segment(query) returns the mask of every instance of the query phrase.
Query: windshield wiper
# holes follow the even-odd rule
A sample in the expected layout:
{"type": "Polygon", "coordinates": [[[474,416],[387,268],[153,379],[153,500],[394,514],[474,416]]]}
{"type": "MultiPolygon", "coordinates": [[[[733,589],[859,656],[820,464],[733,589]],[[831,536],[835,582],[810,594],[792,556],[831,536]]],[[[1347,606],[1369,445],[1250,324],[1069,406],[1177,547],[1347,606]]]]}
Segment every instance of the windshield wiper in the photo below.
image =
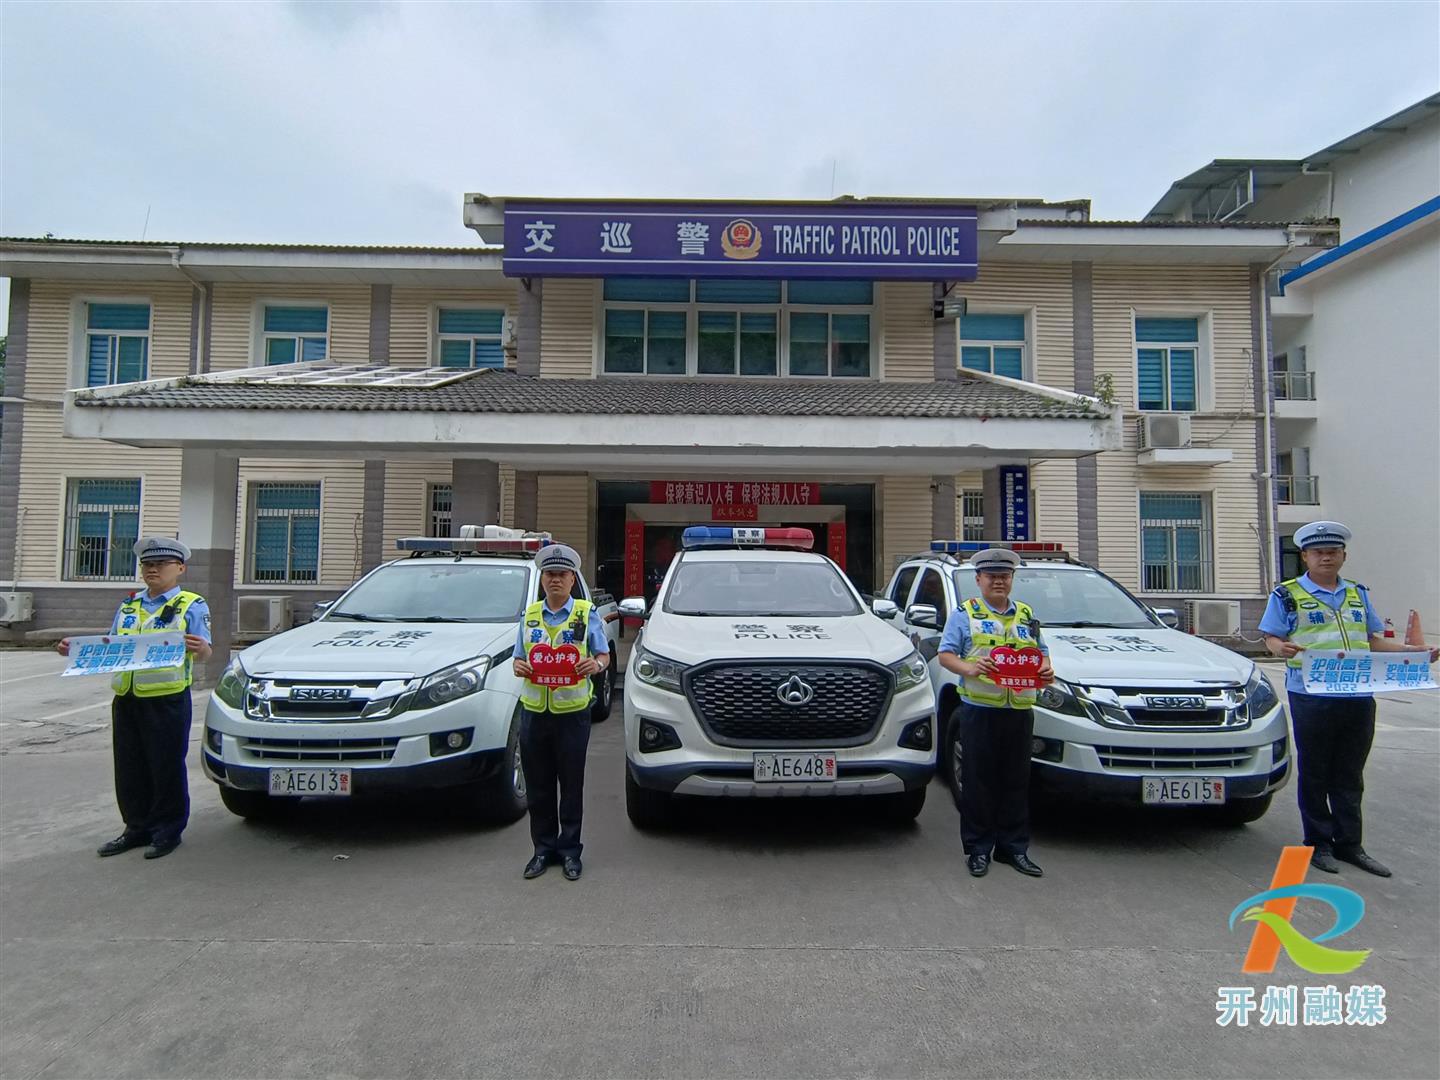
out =
{"type": "Polygon", "coordinates": [[[461,617],[431,616],[404,620],[408,621],[422,623],[455,623],[468,622],[472,620],[461,617]]]}
{"type": "Polygon", "coordinates": [[[382,621],[371,616],[356,612],[340,611],[332,611],[327,614],[329,618],[347,619],[358,621],[382,621]]]}
{"type": "Polygon", "coordinates": [[[1056,627],[1077,628],[1137,628],[1133,626],[1122,627],[1113,623],[1082,620],[1075,621],[1051,622],[1042,622],[1042,626],[1046,628],[1056,627]]]}

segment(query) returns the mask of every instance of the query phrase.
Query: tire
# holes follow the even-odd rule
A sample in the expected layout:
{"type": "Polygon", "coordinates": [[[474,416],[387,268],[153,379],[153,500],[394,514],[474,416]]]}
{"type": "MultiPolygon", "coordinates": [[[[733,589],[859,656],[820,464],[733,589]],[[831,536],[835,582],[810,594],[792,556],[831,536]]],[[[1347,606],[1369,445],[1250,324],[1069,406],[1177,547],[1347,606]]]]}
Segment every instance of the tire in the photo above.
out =
{"type": "Polygon", "coordinates": [[[489,824],[510,824],[524,816],[527,809],[526,788],[520,753],[519,734],[520,717],[518,711],[512,722],[506,746],[505,767],[499,776],[485,782],[467,786],[465,800],[474,816],[481,822],[489,824]]]}
{"type": "Polygon", "coordinates": [[[879,796],[877,800],[882,801],[881,816],[886,823],[897,826],[907,826],[912,824],[919,815],[925,803],[927,790],[925,786],[901,793],[879,796]]]}
{"type": "Polygon", "coordinates": [[[615,674],[613,665],[608,665],[604,671],[592,679],[594,686],[594,698],[591,710],[591,723],[599,723],[607,720],[612,712],[615,682],[615,674]]]}
{"type": "Polygon", "coordinates": [[[221,785],[219,791],[222,803],[232,813],[247,820],[266,821],[282,818],[299,802],[299,798],[285,797],[274,797],[263,791],[241,790],[221,785]]]}
{"type": "Polygon", "coordinates": [[[963,748],[960,736],[960,719],[961,707],[957,707],[951,714],[944,744],[941,748],[944,763],[939,767],[944,770],[955,806],[958,811],[961,807],[962,790],[961,766],[963,755],[963,748]]]}
{"type": "Polygon", "coordinates": [[[633,826],[642,831],[653,831],[665,827],[671,821],[671,797],[665,793],[642,787],[635,780],[626,763],[625,798],[627,815],[633,826]]]}
{"type": "Polygon", "coordinates": [[[1224,825],[1233,826],[1240,826],[1258,821],[1269,810],[1274,793],[1268,793],[1259,797],[1236,799],[1228,801],[1220,807],[1212,808],[1212,812],[1217,821],[1224,825]]]}
{"type": "Polygon", "coordinates": [[[956,779],[953,773],[953,763],[950,759],[949,740],[951,734],[957,731],[960,709],[953,696],[948,695],[942,700],[940,708],[944,710],[948,707],[950,711],[937,714],[936,734],[937,746],[937,759],[936,774],[945,786],[952,787],[956,779]]]}

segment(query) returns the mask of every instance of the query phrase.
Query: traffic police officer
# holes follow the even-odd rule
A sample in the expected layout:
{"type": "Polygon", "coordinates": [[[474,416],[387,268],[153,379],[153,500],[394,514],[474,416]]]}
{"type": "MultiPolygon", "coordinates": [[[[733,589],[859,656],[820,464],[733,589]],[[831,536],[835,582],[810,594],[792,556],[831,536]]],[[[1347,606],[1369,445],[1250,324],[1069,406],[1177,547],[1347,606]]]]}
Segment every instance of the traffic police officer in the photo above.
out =
{"type": "MultiPolygon", "coordinates": [[[[145,537],[134,544],[146,589],[133,594],[120,605],[109,632],[119,636],[185,628],[186,658],[181,666],[116,674],[112,679],[112,741],[116,797],[125,828],[121,835],[99,847],[97,854],[105,858],[146,844],[145,859],[163,858],[178,846],[189,815],[187,767],[194,659],[204,661],[211,656],[209,610],[205,599],[178,586],[191,553],[186,545],[168,537],[145,537]]],[[[68,656],[70,641],[67,637],[56,645],[61,656],[68,656]]]]}
{"type": "Polygon", "coordinates": [[[1053,671],[1033,613],[1026,604],[1010,601],[1015,569],[1023,564],[1015,551],[990,547],[971,556],[981,596],[964,602],[948,617],[937,652],[940,665],[962,677],[957,721],[962,752],[960,791],[962,840],[970,873],[978,878],[987,874],[992,856],[1028,876],[1041,877],[1044,871],[1029,858],[1029,783],[1035,690],[1002,688],[993,680],[998,668],[990,655],[997,647],[1037,647],[1047,654],[1039,675],[1042,685],[1053,681],[1053,671]]]}
{"type": "MultiPolygon", "coordinates": [[[[1272,592],[1259,626],[1270,654],[1287,659],[1286,685],[1294,734],[1298,779],[1297,790],[1305,845],[1313,848],[1311,864],[1324,872],[1339,873],[1338,858],[1380,877],[1390,877],[1392,871],[1366,853],[1362,845],[1363,769],[1374,737],[1375,701],[1369,693],[1315,695],[1304,692],[1300,655],[1305,649],[1342,650],[1348,653],[1414,651],[1416,647],[1383,637],[1384,624],[1374,611],[1365,587],[1340,576],[1352,530],[1337,522],[1317,521],[1299,528],[1294,536],[1307,572],[1282,583],[1272,592]]],[[[1440,657],[1440,649],[1431,649],[1431,663],[1440,657]]]]}
{"type": "Polygon", "coordinates": [[[582,874],[580,833],[582,824],[584,769],[590,731],[590,710],[593,691],[590,677],[604,670],[611,661],[604,625],[590,601],[572,597],[581,561],[579,553],[563,543],[543,547],[534,558],[540,570],[543,599],[529,604],[523,615],[513,656],[514,674],[525,681],[521,696],[520,746],[534,854],[522,873],[527,880],[540,876],[552,862],[561,861],[566,880],[576,881],[582,874]],[[541,645],[554,649],[572,645],[579,655],[574,671],[581,679],[575,686],[551,687],[532,682],[531,651],[541,645]]]}

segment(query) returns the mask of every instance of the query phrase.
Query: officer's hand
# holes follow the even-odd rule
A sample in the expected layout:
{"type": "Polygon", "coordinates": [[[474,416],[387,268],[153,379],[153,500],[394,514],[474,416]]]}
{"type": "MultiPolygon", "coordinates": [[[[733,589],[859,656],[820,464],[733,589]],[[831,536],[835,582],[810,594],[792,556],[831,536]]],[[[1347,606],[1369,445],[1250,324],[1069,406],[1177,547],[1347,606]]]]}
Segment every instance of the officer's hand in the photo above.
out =
{"type": "Polygon", "coordinates": [[[992,658],[988,656],[982,656],[971,662],[971,663],[977,675],[994,676],[998,670],[996,665],[992,658]]]}
{"type": "Polygon", "coordinates": [[[1280,641],[1278,652],[1275,655],[1287,659],[1298,655],[1304,651],[1304,647],[1287,640],[1280,641]]]}
{"type": "Polygon", "coordinates": [[[1054,675],[1053,668],[1048,658],[1036,674],[1041,686],[1046,686],[1050,684],[1054,681],[1054,675]]]}
{"type": "Polygon", "coordinates": [[[198,635],[186,634],[184,639],[187,652],[192,654],[205,651],[209,644],[204,638],[198,635]]]}
{"type": "Polygon", "coordinates": [[[526,679],[530,678],[534,671],[528,661],[520,659],[513,659],[513,672],[517,678],[526,679]]]}
{"type": "Polygon", "coordinates": [[[68,657],[70,649],[70,640],[67,636],[56,643],[55,648],[57,653],[63,657],[68,657]]]}
{"type": "Polygon", "coordinates": [[[1440,662],[1440,647],[1431,648],[1429,655],[1429,662],[1432,664],[1440,662]]]}
{"type": "Polygon", "coordinates": [[[580,659],[576,664],[575,670],[577,675],[588,677],[599,672],[600,668],[599,662],[592,657],[587,656],[580,659]]]}

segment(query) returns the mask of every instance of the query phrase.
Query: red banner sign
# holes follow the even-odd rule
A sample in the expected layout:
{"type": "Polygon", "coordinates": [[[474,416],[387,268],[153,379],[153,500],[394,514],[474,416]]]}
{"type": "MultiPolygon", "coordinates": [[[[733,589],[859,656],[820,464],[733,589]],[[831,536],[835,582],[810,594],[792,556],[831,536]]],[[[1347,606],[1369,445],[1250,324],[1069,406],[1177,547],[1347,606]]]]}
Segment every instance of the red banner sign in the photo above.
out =
{"type": "Polygon", "coordinates": [[[1024,647],[1018,650],[1003,645],[992,649],[990,656],[997,668],[993,681],[999,686],[1014,689],[1037,689],[1041,686],[1038,674],[1045,662],[1045,657],[1040,649],[1033,647],[1024,647]]]}
{"type": "Polygon", "coordinates": [[[753,522],[758,521],[758,506],[753,504],[735,504],[733,505],[717,505],[711,507],[711,520],[715,522],[753,522]]]}
{"type": "Polygon", "coordinates": [[[624,595],[628,597],[644,596],[644,521],[626,521],[625,526],[624,595]]]}
{"type": "Polygon", "coordinates": [[[846,566],[846,523],[841,521],[829,523],[827,527],[827,555],[843,571],[846,566]]]}
{"type": "Polygon", "coordinates": [[[735,505],[818,505],[820,501],[819,484],[806,482],[745,481],[651,481],[650,486],[650,503],[667,504],[724,506],[735,505]]]}
{"type": "Polygon", "coordinates": [[[583,678],[575,672],[580,656],[578,649],[572,645],[551,646],[541,642],[530,649],[528,660],[532,668],[531,682],[537,685],[549,687],[564,687],[579,684],[583,678]]]}

